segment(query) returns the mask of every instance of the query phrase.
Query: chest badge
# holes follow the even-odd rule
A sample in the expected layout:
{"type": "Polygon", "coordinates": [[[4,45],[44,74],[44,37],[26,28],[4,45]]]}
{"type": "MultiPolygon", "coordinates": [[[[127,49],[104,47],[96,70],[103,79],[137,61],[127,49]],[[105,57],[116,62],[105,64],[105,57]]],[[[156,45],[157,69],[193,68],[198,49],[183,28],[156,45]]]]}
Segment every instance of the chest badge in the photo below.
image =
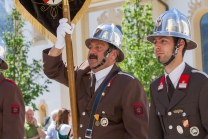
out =
{"type": "Polygon", "coordinates": [[[103,127],[106,127],[108,124],[108,119],[106,117],[102,117],[104,118],[101,118],[100,122],[103,127]]]}
{"type": "Polygon", "coordinates": [[[183,126],[185,127],[189,127],[189,121],[187,120],[182,120],[183,126]]]}
{"type": "Polygon", "coordinates": [[[179,134],[183,134],[183,130],[182,126],[178,125],[177,128],[177,130],[179,134]]]}
{"type": "Polygon", "coordinates": [[[183,110],[181,109],[177,109],[172,111],[174,112],[172,113],[178,114],[183,112],[183,110]]]}
{"type": "Polygon", "coordinates": [[[194,126],[190,128],[190,134],[193,136],[198,136],[199,135],[199,131],[198,127],[194,126]]]}
{"type": "Polygon", "coordinates": [[[109,123],[104,110],[103,112],[102,110],[102,117],[100,121],[101,126],[105,127],[108,126],[108,122],[109,123]]]}

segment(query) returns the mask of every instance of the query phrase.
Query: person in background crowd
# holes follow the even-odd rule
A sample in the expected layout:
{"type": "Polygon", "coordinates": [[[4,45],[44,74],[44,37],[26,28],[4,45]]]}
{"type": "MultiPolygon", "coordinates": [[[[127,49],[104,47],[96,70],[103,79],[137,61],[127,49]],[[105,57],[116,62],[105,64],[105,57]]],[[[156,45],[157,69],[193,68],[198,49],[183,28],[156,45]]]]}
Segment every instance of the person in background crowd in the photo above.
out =
{"type": "Polygon", "coordinates": [[[25,122],[24,126],[25,132],[24,139],[41,139],[39,138],[45,139],[46,135],[42,129],[42,128],[41,124],[37,123],[37,121],[34,117],[34,112],[32,107],[28,106],[26,106],[25,109],[25,122]]]}
{"type": "Polygon", "coordinates": [[[51,113],[51,118],[52,120],[50,125],[47,130],[46,139],[57,139],[57,134],[56,125],[56,121],[58,113],[59,110],[53,110],[51,113]]]}
{"type": "Polygon", "coordinates": [[[64,108],[62,108],[62,109],[58,111],[58,115],[56,121],[56,130],[58,131],[57,134],[58,138],[61,139],[69,139],[71,129],[71,125],[69,124],[70,122],[70,111],[64,108]]]}
{"type": "Polygon", "coordinates": [[[23,98],[22,93],[18,86],[17,86],[15,82],[10,79],[4,77],[2,71],[8,69],[8,66],[5,60],[6,56],[6,46],[2,39],[0,37],[0,139],[22,139],[24,136],[24,131],[25,107],[23,98]]]}

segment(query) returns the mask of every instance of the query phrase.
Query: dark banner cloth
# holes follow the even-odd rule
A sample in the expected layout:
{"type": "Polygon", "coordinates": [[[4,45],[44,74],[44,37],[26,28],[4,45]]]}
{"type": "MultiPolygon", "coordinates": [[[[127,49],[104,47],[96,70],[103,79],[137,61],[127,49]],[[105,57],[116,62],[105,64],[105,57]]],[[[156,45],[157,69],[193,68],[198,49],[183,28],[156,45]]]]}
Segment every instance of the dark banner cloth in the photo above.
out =
{"type": "MultiPolygon", "coordinates": [[[[62,0],[15,0],[15,4],[17,8],[24,17],[45,36],[53,42],[55,41],[50,39],[54,39],[56,35],[56,30],[59,24],[59,19],[63,18],[62,5],[62,0]],[[50,33],[46,32],[49,31],[50,33]]],[[[71,21],[75,24],[77,23],[89,7],[91,0],[69,0],[71,21]]]]}

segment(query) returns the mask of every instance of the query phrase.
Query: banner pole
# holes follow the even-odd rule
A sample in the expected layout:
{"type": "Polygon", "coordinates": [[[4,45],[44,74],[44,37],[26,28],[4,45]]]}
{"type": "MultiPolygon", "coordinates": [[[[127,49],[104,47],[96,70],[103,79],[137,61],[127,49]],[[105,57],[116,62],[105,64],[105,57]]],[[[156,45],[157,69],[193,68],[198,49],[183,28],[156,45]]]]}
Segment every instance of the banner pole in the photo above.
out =
{"type": "MultiPolygon", "coordinates": [[[[78,139],[78,118],[77,107],[76,90],[75,81],[74,70],[73,53],[72,43],[71,36],[70,34],[66,34],[66,38],[65,36],[66,42],[66,52],[67,60],[68,78],[69,92],[71,108],[72,127],[73,135],[73,139],[78,139]]],[[[70,8],[68,0],[64,0],[62,1],[63,9],[63,17],[68,19],[68,20],[69,25],[71,21],[70,18],[70,8]]]]}

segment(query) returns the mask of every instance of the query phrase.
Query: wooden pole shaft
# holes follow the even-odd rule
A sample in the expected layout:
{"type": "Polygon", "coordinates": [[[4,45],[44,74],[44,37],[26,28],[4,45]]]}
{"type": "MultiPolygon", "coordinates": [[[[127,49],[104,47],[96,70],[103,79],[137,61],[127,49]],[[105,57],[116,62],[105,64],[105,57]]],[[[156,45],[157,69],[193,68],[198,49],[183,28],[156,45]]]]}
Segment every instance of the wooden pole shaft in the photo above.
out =
{"type": "MultiPolygon", "coordinates": [[[[72,127],[73,133],[73,137],[74,139],[78,139],[78,118],[77,107],[76,90],[75,81],[74,70],[73,53],[72,43],[71,39],[71,35],[67,34],[66,34],[65,40],[66,38],[66,48],[67,64],[68,74],[69,92],[71,108],[72,127]]],[[[69,25],[71,21],[70,18],[70,9],[68,0],[63,0],[63,17],[68,19],[68,20],[69,25]]]]}

